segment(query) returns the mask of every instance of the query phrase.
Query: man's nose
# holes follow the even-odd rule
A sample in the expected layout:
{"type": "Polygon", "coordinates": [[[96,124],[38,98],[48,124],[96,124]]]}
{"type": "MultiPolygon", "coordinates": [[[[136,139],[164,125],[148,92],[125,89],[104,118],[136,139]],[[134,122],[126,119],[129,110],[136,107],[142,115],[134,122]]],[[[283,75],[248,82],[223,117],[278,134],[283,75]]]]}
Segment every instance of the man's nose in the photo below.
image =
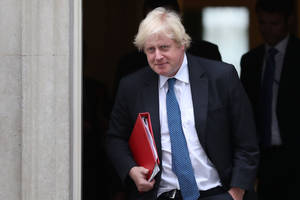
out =
{"type": "Polygon", "coordinates": [[[163,57],[163,56],[160,51],[161,50],[156,50],[155,53],[155,59],[158,60],[162,59],[163,57]]]}

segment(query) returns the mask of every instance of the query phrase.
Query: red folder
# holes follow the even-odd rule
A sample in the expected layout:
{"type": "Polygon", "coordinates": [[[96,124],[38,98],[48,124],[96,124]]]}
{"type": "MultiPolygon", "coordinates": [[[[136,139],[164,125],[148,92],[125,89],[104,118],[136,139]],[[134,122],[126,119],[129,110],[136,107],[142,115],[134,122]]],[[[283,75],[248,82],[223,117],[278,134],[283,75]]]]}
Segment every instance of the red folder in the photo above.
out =
{"type": "Polygon", "coordinates": [[[143,166],[144,168],[149,169],[149,172],[147,176],[147,180],[151,181],[154,177],[159,171],[159,160],[156,147],[151,124],[150,116],[151,115],[147,112],[143,113],[139,113],[136,120],[135,124],[130,137],[129,140],[129,146],[133,155],[134,159],[139,166],[143,166]]]}

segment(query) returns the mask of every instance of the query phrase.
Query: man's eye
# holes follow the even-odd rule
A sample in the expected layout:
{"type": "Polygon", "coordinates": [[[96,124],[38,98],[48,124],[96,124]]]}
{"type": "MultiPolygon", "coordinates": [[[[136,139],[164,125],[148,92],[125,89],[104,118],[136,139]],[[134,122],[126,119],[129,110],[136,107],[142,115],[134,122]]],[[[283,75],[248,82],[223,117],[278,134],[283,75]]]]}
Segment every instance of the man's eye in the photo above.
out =
{"type": "Polygon", "coordinates": [[[150,53],[150,52],[154,52],[154,48],[152,47],[148,48],[145,50],[150,53]]]}
{"type": "Polygon", "coordinates": [[[163,45],[162,44],[161,49],[165,50],[169,48],[169,46],[167,45],[163,45]]]}

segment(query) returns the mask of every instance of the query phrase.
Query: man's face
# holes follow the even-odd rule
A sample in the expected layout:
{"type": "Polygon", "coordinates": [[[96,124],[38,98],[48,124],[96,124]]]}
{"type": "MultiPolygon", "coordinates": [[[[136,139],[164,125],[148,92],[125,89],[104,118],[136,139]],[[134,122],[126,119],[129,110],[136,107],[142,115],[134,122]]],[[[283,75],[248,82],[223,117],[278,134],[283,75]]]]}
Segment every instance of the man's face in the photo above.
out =
{"type": "Polygon", "coordinates": [[[171,77],[175,75],[179,69],[183,61],[184,55],[184,46],[177,43],[173,40],[164,35],[160,34],[161,35],[156,35],[152,36],[146,40],[144,47],[144,51],[147,56],[147,59],[149,64],[153,71],[160,75],[171,77]]]}
{"type": "Polygon", "coordinates": [[[272,13],[260,11],[258,13],[258,20],[260,31],[264,40],[270,45],[273,46],[275,45],[283,39],[288,34],[289,24],[289,19],[287,19],[284,15],[277,13],[272,13]]]}

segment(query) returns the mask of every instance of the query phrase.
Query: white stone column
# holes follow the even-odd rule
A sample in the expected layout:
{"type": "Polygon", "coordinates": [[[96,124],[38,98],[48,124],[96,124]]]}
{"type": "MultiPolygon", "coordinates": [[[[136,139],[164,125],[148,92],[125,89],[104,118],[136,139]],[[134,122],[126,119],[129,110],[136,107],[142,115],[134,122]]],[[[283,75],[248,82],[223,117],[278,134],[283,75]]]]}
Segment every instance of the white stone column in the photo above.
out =
{"type": "Polygon", "coordinates": [[[78,64],[77,54],[78,48],[74,41],[77,41],[78,34],[74,34],[74,24],[77,22],[75,18],[74,6],[78,6],[77,2],[65,0],[23,0],[22,9],[22,80],[23,98],[22,105],[23,109],[22,138],[22,200],[61,200],[74,199],[72,194],[73,180],[73,151],[74,131],[73,120],[73,103],[78,101],[74,99],[74,93],[73,80],[81,81],[74,77],[74,65],[78,64]]]}
{"type": "Polygon", "coordinates": [[[0,3],[0,78],[0,178],[0,199],[19,200],[21,196],[21,187],[20,183],[21,177],[21,172],[20,168],[21,164],[21,123],[22,119],[21,104],[22,99],[21,94],[22,91],[21,86],[21,58],[20,54],[21,50],[21,20],[20,22],[21,14],[21,5],[19,0],[1,0],[0,3]]]}
{"type": "Polygon", "coordinates": [[[81,126],[80,115],[80,91],[81,79],[80,68],[81,56],[80,51],[81,47],[80,20],[80,0],[0,0],[0,7],[0,106],[0,199],[19,200],[80,200],[80,130],[81,126]]]}

